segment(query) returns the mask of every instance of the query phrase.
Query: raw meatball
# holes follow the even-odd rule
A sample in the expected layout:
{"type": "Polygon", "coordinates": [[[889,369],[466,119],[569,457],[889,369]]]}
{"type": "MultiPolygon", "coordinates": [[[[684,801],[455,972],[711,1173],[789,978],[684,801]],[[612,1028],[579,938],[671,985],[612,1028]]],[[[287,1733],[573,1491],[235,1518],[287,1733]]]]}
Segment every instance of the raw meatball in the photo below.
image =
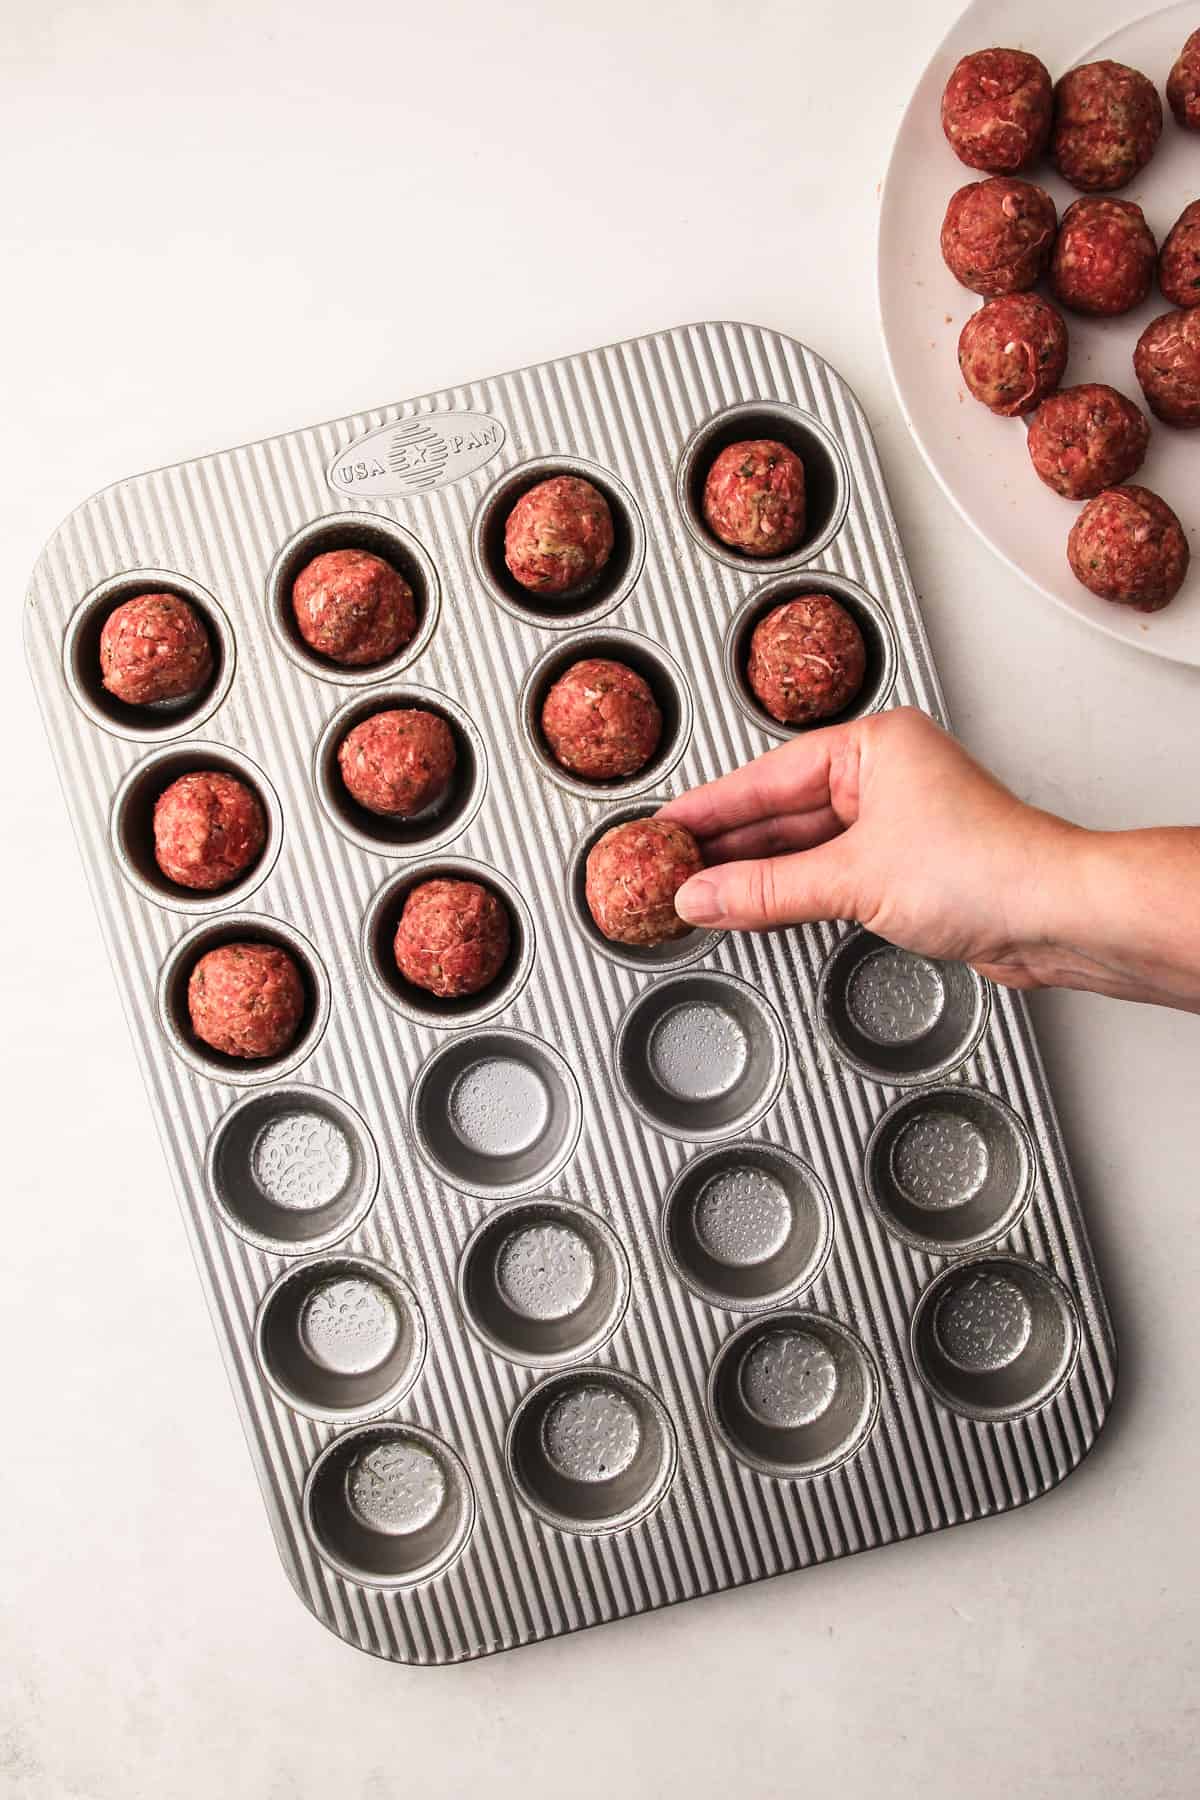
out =
{"type": "Polygon", "coordinates": [[[189,698],[201,692],[212,674],[214,663],[210,638],[197,612],[188,602],[171,593],[147,593],[119,604],[106,619],[100,637],[99,656],[103,686],[120,700],[132,705],[147,705],[166,700],[189,698]]]}
{"type": "Polygon", "coordinates": [[[338,763],[343,781],[352,798],[373,814],[404,819],[414,817],[443,797],[453,777],[457,759],[453,732],[442,717],[422,708],[398,708],[372,714],[349,731],[338,746],[338,763]]]}
{"type": "Polygon", "coordinates": [[[964,56],[952,72],[941,99],[942,128],[955,154],[968,166],[994,173],[1014,173],[1037,159],[1049,139],[1053,107],[1053,93],[1049,72],[1037,57],[1020,50],[992,48],[964,56]]]}
{"type": "Polygon", "coordinates": [[[806,522],[806,488],[804,468],[800,458],[786,445],[768,438],[730,444],[718,454],[708,471],[703,490],[702,511],[706,523],[721,542],[753,556],[778,556],[795,549],[803,539],[806,522]]]}
{"type": "Polygon", "coordinates": [[[941,231],[941,252],[952,274],[963,285],[988,298],[1032,287],[1049,262],[1058,219],[1052,199],[1040,188],[1021,179],[994,177],[962,187],[950,199],[941,231]]]}
{"type": "Polygon", "coordinates": [[[505,560],[510,573],[521,586],[532,591],[557,596],[575,591],[594,581],[609,560],[614,542],[612,515],[604,495],[589,481],[567,474],[546,479],[523,493],[508,516],[505,529],[505,560]]]}
{"type": "Polygon", "coordinates": [[[567,770],[592,780],[628,777],[642,769],[657,749],[662,731],[662,715],[649,686],[640,674],[621,662],[602,658],[587,658],[572,664],[553,685],[544,700],[540,725],[555,759],[567,770]]]}
{"type": "Polygon", "coordinates": [[[1188,205],[1171,230],[1163,246],[1158,265],[1159,284],[1164,297],[1174,305],[1186,309],[1200,305],[1200,200],[1188,205]]]}
{"type": "Polygon", "coordinates": [[[266,841],[266,821],[262,804],[253,789],[239,779],[220,771],[200,771],[182,776],[167,787],[158,798],[153,811],[153,831],[156,863],[168,879],[186,888],[213,892],[234,882],[258,860],[266,841]]]}
{"type": "Polygon", "coordinates": [[[692,929],[675,911],[674,897],[679,888],[703,866],[700,850],[692,834],[680,825],[652,818],[630,820],[605,832],[593,846],[587,858],[585,890],[588,907],[597,926],[607,939],[633,946],[650,947],[686,936],[692,929]]]}
{"type": "Polygon", "coordinates": [[[1152,411],[1165,423],[1184,428],[1200,427],[1200,309],[1174,311],[1156,318],[1143,333],[1134,351],[1134,370],[1152,411]]]}
{"type": "Polygon", "coordinates": [[[288,953],[272,944],[251,942],[224,944],[201,957],[191,972],[186,998],[194,1032],[204,1043],[227,1056],[257,1061],[283,1054],[295,1040],[305,1009],[305,988],[296,962],[288,953]]]}
{"type": "Polygon", "coordinates": [[[1166,89],[1168,101],[1175,118],[1180,126],[1190,131],[1200,131],[1200,29],[1190,35],[1169,74],[1166,89]]]}
{"type": "Polygon", "coordinates": [[[1082,500],[1129,480],[1144,460],[1150,437],[1149,423],[1139,408],[1112,387],[1093,383],[1064,389],[1046,399],[1031,422],[1027,444],[1036,473],[1052,489],[1067,499],[1082,500]]]}
{"type": "Polygon", "coordinates": [[[1086,314],[1113,316],[1125,313],[1141,303],[1150,291],[1156,266],[1157,246],[1140,207],[1128,201],[1097,196],[1086,196],[1072,203],[1062,217],[1051,268],[1051,285],[1057,299],[1071,309],[1086,314]]]}
{"type": "Polygon", "coordinates": [[[1054,307],[1033,293],[1018,293],[992,298],[967,319],[959,339],[958,358],[963,378],[971,394],[998,415],[1012,417],[1027,413],[1056,388],[1065,368],[1068,354],[1068,334],[1065,322],[1054,307]]]}
{"type": "Polygon", "coordinates": [[[1167,605],[1181,587],[1188,568],[1189,548],[1177,515],[1161,498],[1141,486],[1125,485],[1106,490],[1087,503],[1077,519],[1068,539],[1068,560],[1075,575],[1094,595],[1150,613],[1167,605]]]}
{"type": "Polygon", "coordinates": [[[822,593],[807,593],[774,608],[759,621],[752,634],[747,669],[748,684],[769,713],[782,723],[802,725],[830,717],[848,705],[859,692],[865,675],[866,653],[863,638],[853,618],[833,597],[822,593]]]}
{"type": "Polygon", "coordinates": [[[341,665],[355,667],[378,663],[396,654],[416,635],[417,617],[413,593],[407,581],[391,565],[371,553],[358,549],[342,549],[319,554],[296,576],[292,593],[294,614],[301,635],[313,650],[341,665]]]}
{"type": "Polygon", "coordinates": [[[500,972],[510,951],[511,929],[507,907],[489,888],[470,880],[436,878],[419,883],[407,895],[395,936],[394,953],[399,972],[411,983],[441,998],[458,998],[473,995],[490,985],[500,972]]]}
{"type": "Polygon", "coordinates": [[[1071,70],[1059,80],[1055,92],[1055,113],[1049,150],[1062,177],[1085,192],[1114,190],[1125,185],[1149,162],[1161,133],[1164,114],[1156,88],[1142,73],[1117,62],[1103,60],[1071,70]]]}

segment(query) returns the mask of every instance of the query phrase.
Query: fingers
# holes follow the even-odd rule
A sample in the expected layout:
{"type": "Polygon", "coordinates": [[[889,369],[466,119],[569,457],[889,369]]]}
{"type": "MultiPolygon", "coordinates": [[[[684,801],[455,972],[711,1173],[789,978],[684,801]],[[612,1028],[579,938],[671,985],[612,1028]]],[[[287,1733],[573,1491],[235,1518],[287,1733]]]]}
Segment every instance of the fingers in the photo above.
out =
{"type": "Polygon", "coordinates": [[[691,830],[699,838],[711,837],[775,815],[801,813],[827,808],[830,804],[830,760],[845,752],[850,725],[812,732],[768,752],[743,767],[672,800],[659,815],[691,830]]]}
{"type": "Polygon", "coordinates": [[[776,857],[730,862],[711,867],[687,881],[676,894],[675,904],[680,916],[692,924],[725,929],[761,930],[779,926],[833,919],[852,919],[855,915],[850,860],[844,835],[809,851],[776,857]]]}
{"type": "Polygon", "coordinates": [[[784,815],[733,828],[705,840],[704,847],[707,858],[715,864],[774,856],[812,848],[837,835],[844,828],[830,806],[826,806],[807,813],[784,815]]]}

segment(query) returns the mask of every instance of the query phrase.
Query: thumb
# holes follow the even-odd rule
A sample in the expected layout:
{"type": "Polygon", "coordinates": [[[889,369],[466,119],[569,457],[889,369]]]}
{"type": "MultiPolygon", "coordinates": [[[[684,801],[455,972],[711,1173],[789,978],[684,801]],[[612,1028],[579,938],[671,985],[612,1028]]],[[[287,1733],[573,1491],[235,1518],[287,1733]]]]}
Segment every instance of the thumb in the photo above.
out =
{"type": "Polygon", "coordinates": [[[675,894],[675,907],[680,916],[692,925],[730,929],[754,930],[833,919],[853,919],[856,915],[845,836],[811,850],[772,858],[733,862],[713,866],[690,878],[675,894]]]}

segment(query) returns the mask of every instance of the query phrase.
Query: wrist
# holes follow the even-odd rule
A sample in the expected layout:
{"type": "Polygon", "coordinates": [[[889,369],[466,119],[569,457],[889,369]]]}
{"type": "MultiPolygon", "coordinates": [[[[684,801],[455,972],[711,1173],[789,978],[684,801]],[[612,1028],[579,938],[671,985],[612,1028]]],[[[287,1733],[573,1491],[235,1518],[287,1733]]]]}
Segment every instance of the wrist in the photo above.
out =
{"type": "Polygon", "coordinates": [[[1030,968],[1044,984],[1086,989],[1115,996],[1200,1010],[1200,944],[1191,897],[1200,887],[1200,839],[1195,831],[1168,828],[1130,831],[1091,831],[1053,819],[1054,832],[1047,834],[1030,968]]]}

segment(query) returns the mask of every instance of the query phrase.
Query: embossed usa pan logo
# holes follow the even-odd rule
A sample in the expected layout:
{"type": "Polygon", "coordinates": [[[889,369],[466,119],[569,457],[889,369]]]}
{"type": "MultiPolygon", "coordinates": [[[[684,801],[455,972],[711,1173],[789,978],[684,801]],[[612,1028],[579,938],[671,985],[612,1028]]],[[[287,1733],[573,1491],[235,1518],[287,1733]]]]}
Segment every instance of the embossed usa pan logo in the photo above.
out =
{"type": "Polygon", "coordinates": [[[394,421],[355,440],[335,457],[326,474],[335,491],[363,497],[401,497],[453,483],[483,466],[502,449],[506,434],[502,424],[486,414],[456,411],[420,414],[394,421]]]}

